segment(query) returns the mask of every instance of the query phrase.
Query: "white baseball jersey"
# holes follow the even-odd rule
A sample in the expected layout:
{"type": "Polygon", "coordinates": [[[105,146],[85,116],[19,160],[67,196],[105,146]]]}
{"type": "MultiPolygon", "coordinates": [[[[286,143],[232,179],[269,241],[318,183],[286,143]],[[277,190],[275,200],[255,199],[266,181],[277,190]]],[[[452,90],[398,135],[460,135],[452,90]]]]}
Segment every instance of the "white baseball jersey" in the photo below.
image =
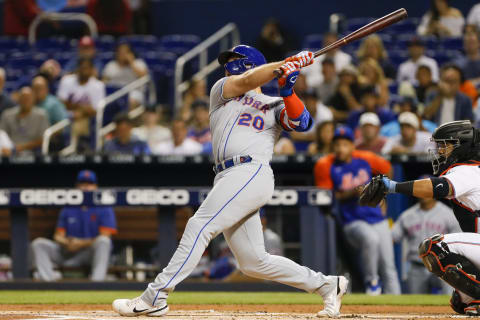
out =
{"type": "Polygon", "coordinates": [[[283,100],[277,97],[272,97],[256,92],[252,90],[239,97],[227,99],[223,98],[223,88],[226,77],[216,82],[212,88],[210,94],[210,127],[212,134],[212,138],[213,152],[216,164],[224,160],[237,156],[250,155],[255,159],[264,162],[269,162],[272,157],[274,145],[282,129],[291,130],[285,110],[283,100]]]}
{"type": "Polygon", "coordinates": [[[479,163],[474,164],[467,164],[455,166],[447,171],[442,177],[448,179],[454,190],[454,196],[452,197],[462,205],[471,211],[476,211],[480,210],[480,170],[479,163]]]}

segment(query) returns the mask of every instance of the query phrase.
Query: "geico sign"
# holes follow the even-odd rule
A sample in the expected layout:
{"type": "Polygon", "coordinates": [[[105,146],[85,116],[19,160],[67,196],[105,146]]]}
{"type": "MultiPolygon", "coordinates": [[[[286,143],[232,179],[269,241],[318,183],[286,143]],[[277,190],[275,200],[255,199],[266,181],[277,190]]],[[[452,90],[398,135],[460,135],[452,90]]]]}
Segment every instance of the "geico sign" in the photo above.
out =
{"type": "Polygon", "coordinates": [[[180,189],[176,190],[164,189],[159,190],[151,189],[131,189],[127,191],[126,200],[129,205],[185,205],[189,203],[189,191],[180,189]]]}
{"type": "Polygon", "coordinates": [[[297,191],[285,189],[286,190],[274,190],[272,197],[267,204],[272,205],[296,205],[298,201],[298,195],[297,191]]]}
{"type": "Polygon", "coordinates": [[[31,190],[25,190],[21,191],[20,196],[20,200],[21,204],[26,205],[79,205],[83,203],[84,198],[82,190],[68,189],[55,189],[51,190],[39,189],[33,189],[31,190]]]}

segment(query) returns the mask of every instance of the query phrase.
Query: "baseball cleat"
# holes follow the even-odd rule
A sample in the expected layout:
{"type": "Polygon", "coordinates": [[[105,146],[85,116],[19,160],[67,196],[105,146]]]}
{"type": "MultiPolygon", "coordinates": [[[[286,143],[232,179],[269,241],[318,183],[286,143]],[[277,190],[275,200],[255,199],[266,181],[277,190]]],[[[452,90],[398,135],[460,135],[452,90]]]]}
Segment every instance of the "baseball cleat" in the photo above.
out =
{"type": "Polygon", "coordinates": [[[372,296],[377,296],[381,294],[382,292],[382,288],[378,280],[374,280],[372,281],[366,285],[366,294],[372,296]]]}
{"type": "Polygon", "coordinates": [[[152,306],[143,301],[140,296],[132,299],[117,299],[113,301],[112,306],[113,310],[118,313],[122,316],[130,317],[141,316],[141,315],[153,317],[159,317],[165,315],[169,310],[166,299],[158,299],[162,303],[156,306],[152,306]]]}
{"type": "Polygon", "coordinates": [[[324,309],[317,313],[317,317],[322,317],[335,318],[340,316],[341,301],[343,296],[346,292],[348,287],[348,280],[343,276],[336,276],[334,280],[334,284],[330,290],[326,294],[322,295],[324,304],[324,309]]]}
{"type": "Polygon", "coordinates": [[[473,301],[467,305],[464,309],[465,314],[469,316],[473,316],[478,317],[480,316],[480,301],[473,301]]]}

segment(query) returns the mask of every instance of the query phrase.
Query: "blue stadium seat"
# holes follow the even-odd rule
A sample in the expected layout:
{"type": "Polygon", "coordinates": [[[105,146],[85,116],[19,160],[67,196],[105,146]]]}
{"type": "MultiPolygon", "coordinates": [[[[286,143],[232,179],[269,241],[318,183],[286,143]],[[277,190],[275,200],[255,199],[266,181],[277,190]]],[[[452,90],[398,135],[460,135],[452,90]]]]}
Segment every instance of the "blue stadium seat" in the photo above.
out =
{"type": "Polygon", "coordinates": [[[52,53],[60,51],[70,50],[70,41],[66,39],[68,38],[62,37],[52,37],[48,38],[38,38],[33,46],[33,49],[40,52],[50,52],[52,53]]]}
{"type": "Polygon", "coordinates": [[[389,57],[390,61],[394,66],[398,67],[398,66],[409,58],[406,50],[392,50],[390,51],[389,52],[389,57]]]}
{"type": "Polygon", "coordinates": [[[22,37],[15,37],[3,36],[1,37],[0,38],[0,50],[5,53],[10,53],[14,52],[25,51],[27,50],[29,46],[27,41],[26,38],[22,37]]]}
{"type": "Polygon", "coordinates": [[[385,30],[389,30],[389,33],[398,35],[405,34],[415,34],[416,32],[417,27],[419,23],[420,22],[418,18],[408,18],[408,19],[398,22],[385,30]]]}
{"type": "Polygon", "coordinates": [[[154,50],[158,42],[158,40],[156,36],[150,35],[131,35],[129,36],[124,36],[120,38],[119,37],[119,42],[126,42],[130,44],[134,51],[138,52],[142,50],[154,50]]]}
{"type": "Polygon", "coordinates": [[[161,51],[169,51],[173,52],[178,55],[182,55],[197,45],[201,41],[199,37],[195,35],[166,35],[168,36],[163,36],[160,40],[158,48],[161,51]]]}
{"type": "Polygon", "coordinates": [[[149,52],[144,52],[141,56],[145,61],[150,69],[153,68],[157,68],[155,67],[160,66],[167,70],[172,70],[174,69],[177,56],[173,53],[171,52],[167,52],[147,51],[149,52]]]}
{"type": "Polygon", "coordinates": [[[101,36],[100,36],[96,39],[95,40],[96,49],[101,52],[102,51],[112,51],[115,49],[116,43],[115,38],[112,36],[107,35],[103,35],[101,36]]]}
{"type": "Polygon", "coordinates": [[[463,39],[459,37],[448,37],[450,38],[445,38],[440,40],[440,42],[441,46],[445,49],[452,50],[462,50],[463,48],[463,39]]]}
{"type": "Polygon", "coordinates": [[[319,49],[323,47],[323,35],[321,34],[310,34],[305,37],[302,47],[304,48],[315,49],[319,49]]]}
{"type": "Polygon", "coordinates": [[[376,19],[370,17],[366,17],[364,18],[353,18],[348,20],[347,23],[347,31],[348,33],[352,32],[365,25],[371,22],[376,19]]]}

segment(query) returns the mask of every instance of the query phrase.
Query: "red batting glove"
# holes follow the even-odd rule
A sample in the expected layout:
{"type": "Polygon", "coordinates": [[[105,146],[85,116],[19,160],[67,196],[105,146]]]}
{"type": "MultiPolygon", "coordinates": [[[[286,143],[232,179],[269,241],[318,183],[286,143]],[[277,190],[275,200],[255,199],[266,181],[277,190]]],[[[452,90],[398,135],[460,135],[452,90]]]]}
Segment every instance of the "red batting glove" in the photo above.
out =
{"type": "Polygon", "coordinates": [[[291,62],[299,69],[312,64],[314,60],[314,53],[309,51],[303,51],[299,53],[286,59],[285,58],[285,62],[291,62]]]}
{"type": "Polygon", "coordinates": [[[280,89],[281,92],[283,89],[291,91],[298,75],[299,71],[299,70],[295,65],[293,62],[286,62],[279,68],[282,72],[282,77],[278,78],[278,82],[280,89]]]}

